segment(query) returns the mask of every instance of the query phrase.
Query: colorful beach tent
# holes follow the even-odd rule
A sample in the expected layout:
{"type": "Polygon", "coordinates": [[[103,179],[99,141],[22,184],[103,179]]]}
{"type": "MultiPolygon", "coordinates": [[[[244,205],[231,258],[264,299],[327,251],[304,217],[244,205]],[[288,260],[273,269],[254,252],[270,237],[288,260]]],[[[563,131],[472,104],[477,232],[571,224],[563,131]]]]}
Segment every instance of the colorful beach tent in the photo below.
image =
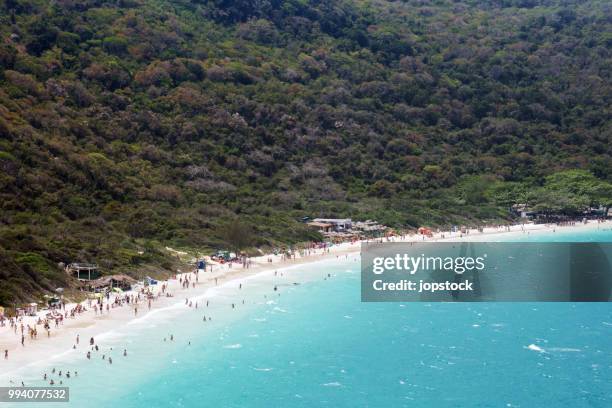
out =
{"type": "Polygon", "coordinates": [[[418,233],[422,235],[431,236],[433,236],[433,232],[428,228],[424,227],[420,227],[419,229],[418,227],[418,233]]]}

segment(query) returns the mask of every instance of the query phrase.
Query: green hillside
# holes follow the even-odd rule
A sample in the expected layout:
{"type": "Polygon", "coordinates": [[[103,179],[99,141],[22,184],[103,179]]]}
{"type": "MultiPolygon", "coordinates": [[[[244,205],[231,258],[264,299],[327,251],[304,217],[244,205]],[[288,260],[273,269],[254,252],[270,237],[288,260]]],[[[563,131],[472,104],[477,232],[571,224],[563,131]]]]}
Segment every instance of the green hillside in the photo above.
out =
{"type": "Polygon", "coordinates": [[[76,261],[98,262],[106,272],[154,273],[172,270],[176,262],[163,248],[213,248],[225,246],[227,225],[237,219],[252,232],[251,247],[297,242],[314,238],[299,221],[303,216],[335,216],[373,219],[398,227],[507,220],[512,202],[529,202],[555,210],[610,203],[612,174],[611,89],[612,8],[608,1],[498,0],[416,0],[394,1],[330,0],[176,0],[3,0],[0,7],[0,305],[29,298],[31,294],[69,284],[57,263],[76,261]]]}

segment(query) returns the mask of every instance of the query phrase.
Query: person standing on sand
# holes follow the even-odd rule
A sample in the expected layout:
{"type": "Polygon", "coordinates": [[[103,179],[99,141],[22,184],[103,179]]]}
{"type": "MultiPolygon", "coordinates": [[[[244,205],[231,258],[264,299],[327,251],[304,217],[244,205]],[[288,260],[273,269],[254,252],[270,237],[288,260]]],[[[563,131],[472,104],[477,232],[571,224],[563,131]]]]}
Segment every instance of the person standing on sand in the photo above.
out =
{"type": "Polygon", "coordinates": [[[4,354],[4,358],[5,360],[8,359],[8,349],[5,349],[4,354]]]}

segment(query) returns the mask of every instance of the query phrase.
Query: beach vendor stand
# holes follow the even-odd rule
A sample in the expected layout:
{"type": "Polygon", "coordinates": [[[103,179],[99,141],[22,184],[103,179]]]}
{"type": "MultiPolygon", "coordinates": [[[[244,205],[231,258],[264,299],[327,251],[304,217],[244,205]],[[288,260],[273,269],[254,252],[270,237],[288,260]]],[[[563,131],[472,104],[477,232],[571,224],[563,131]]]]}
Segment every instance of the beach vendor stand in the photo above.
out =
{"type": "Polygon", "coordinates": [[[429,237],[432,237],[433,235],[433,231],[432,233],[431,229],[425,227],[421,227],[417,229],[418,234],[429,237]]]}
{"type": "Polygon", "coordinates": [[[37,310],[38,312],[38,307],[37,303],[30,303],[25,306],[25,314],[29,316],[36,316],[37,310]]]}

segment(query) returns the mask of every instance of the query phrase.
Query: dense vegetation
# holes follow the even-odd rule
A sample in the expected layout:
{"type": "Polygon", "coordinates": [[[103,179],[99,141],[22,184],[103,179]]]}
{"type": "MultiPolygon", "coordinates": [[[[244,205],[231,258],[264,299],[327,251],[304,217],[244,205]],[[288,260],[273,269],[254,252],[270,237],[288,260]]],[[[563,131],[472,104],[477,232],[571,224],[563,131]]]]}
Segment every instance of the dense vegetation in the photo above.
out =
{"type": "Polygon", "coordinates": [[[304,216],[346,216],[375,219],[394,226],[440,225],[453,222],[470,223],[509,218],[508,207],[515,202],[529,202],[546,211],[573,211],[589,204],[609,204],[612,175],[610,97],[611,6],[605,0],[406,0],[402,1],[320,0],[2,0],[0,12],[0,303],[68,283],[56,264],[62,261],[96,261],[107,271],[171,270],[173,262],[163,247],[210,248],[224,245],[224,229],[238,217],[253,233],[252,247],[313,238],[298,220],[304,216]]]}

